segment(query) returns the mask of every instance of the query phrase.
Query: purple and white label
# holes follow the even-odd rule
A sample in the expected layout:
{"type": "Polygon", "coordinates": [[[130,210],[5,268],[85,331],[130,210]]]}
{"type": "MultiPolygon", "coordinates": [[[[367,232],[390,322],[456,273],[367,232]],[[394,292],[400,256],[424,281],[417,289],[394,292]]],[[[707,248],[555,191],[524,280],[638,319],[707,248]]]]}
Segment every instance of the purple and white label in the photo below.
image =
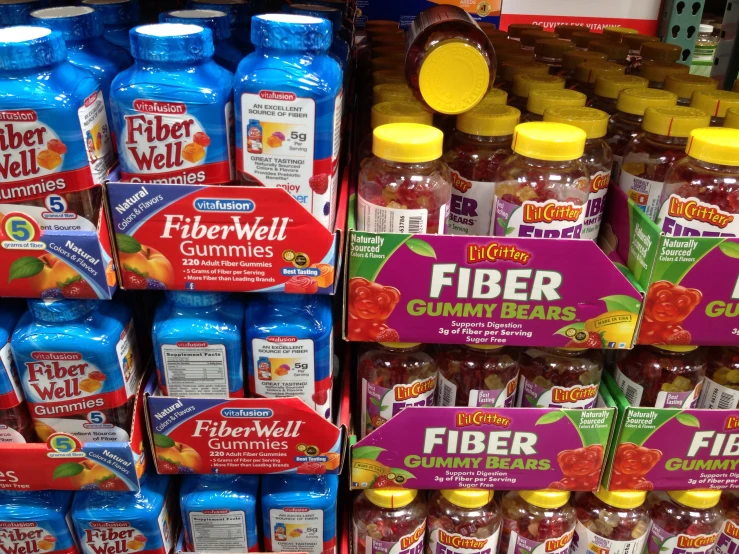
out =
{"type": "Polygon", "coordinates": [[[694,536],[684,534],[672,535],[653,521],[647,544],[647,554],[703,554],[711,551],[718,537],[718,533],[707,535],[698,535],[694,536]]]}
{"type": "Polygon", "coordinates": [[[696,408],[698,405],[700,387],[696,387],[690,391],[684,392],[676,392],[660,391],[657,395],[655,408],[696,408]]]}
{"type": "Polygon", "coordinates": [[[456,533],[447,532],[442,529],[435,529],[428,534],[429,547],[428,551],[432,554],[497,554],[500,531],[500,525],[493,534],[486,538],[480,538],[476,536],[463,535],[456,533]]]}
{"type": "Polygon", "coordinates": [[[362,436],[366,436],[399,412],[409,406],[433,406],[437,379],[436,375],[427,378],[415,380],[408,384],[401,384],[395,385],[391,388],[386,388],[362,379],[362,419],[361,426],[362,436]]]}
{"type": "MultiPolygon", "coordinates": [[[[521,536],[515,531],[511,531],[510,540],[507,552],[500,554],[568,554],[570,549],[574,533],[574,529],[558,537],[549,539],[543,542],[534,541],[521,536]]],[[[503,524],[509,527],[517,525],[515,521],[508,520],[503,524]]]]}
{"type": "Polygon", "coordinates": [[[570,554],[643,554],[648,536],[648,532],[637,539],[629,541],[624,541],[612,540],[597,534],[589,530],[582,522],[578,521],[576,525],[576,532],[573,539],[570,554]]]}
{"type": "Polygon", "coordinates": [[[710,378],[706,377],[703,382],[698,405],[703,409],[736,409],[739,405],[739,390],[732,389],[717,383],[710,378]]]}
{"type": "Polygon", "coordinates": [[[451,203],[447,223],[447,233],[454,235],[464,235],[487,236],[491,231],[491,222],[495,201],[495,183],[489,182],[472,181],[464,178],[455,169],[450,169],[450,175],[453,187],[451,203]]]}
{"type": "Polygon", "coordinates": [[[528,379],[522,375],[519,382],[517,403],[517,407],[550,407],[583,409],[595,407],[597,399],[599,385],[576,385],[569,387],[552,386],[548,388],[528,379]]]}
{"type": "Polygon", "coordinates": [[[358,531],[356,521],[354,524],[354,552],[358,554],[423,554],[425,543],[425,535],[426,523],[425,522],[420,525],[414,531],[400,538],[397,542],[391,541],[383,541],[374,539],[367,534],[365,540],[365,547],[364,551],[360,548],[359,539],[360,535],[358,531]]]}
{"type": "Polygon", "coordinates": [[[498,197],[496,205],[494,231],[494,236],[503,236],[533,238],[561,238],[578,239],[582,238],[582,232],[585,219],[585,206],[576,204],[572,202],[561,202],[554,200],[548,200],[544,202],[526,201],[519,205],[498,197]]]}
{"type": "Polygon", "coordinates": [[[733,521],[727,519],[724,521],[721,532],[719,534],[714,546],[713,554],[735,554],[739,553],[739,525],[733,521]]]}
{"type": "MultiPolygon", "coordinates": [[[[518,380],[518,375],[507,383],[505,389],[470,389],[467,407],[514,407],[515,396],[518,380]]],[[[436,406],[457,406],[457,385],[445,378],[441,372],[439,372],[436,394],[436,406]]]]}
{"type": "Polygon", "coordinates": [[[590,181],[590,190],[586,206],[582,234],[583,239],[597,240],[605,208],[605,204],[610,178],[610,172],[601,171],[593,174],[590,181]]]}
{"type": "Polygon", "coordinates": [[[714,205],[706,203],[694,197],[685,198],[672,194],[662,202],[656,222],[664,233],[671,236],[739,237],[739,219],[736,215],[725,212],[714,205]]]}

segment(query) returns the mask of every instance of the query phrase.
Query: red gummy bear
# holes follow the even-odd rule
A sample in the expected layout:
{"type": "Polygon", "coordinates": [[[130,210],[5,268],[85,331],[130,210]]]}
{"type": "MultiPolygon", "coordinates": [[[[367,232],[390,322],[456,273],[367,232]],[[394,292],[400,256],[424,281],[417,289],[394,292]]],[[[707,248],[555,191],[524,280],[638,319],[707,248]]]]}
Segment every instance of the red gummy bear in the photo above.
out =
{"type": "Polygon", "coordinates": [[[284,293],[309,294],[316,293],[318,290],[318,282],[307,276],[294,276],[284,284],[284,293]]]}
{"type": "Polygon", "coordinates": [[[631,443],[623,443],[618,446],[614,457],[611,481],[609,486],[610,490],[652,490],[654,485],[643,477],[658,463],[664,453],[657,449],[651,449],[631,443]]]}
{"type": "Polygon", "coordinates": [[[349,281],[348,298],[348,308],[349,314],[361,319],[378,322],[385,322],[390,315],[400,299],[400,292],[393,287],[384,286],[361,277],[354,277],[349,281]]]}
{"type": "Polygon", "coordinates": [[[597,488],[601,469],[603,464],[603,446],[598,444],[572,450],[566,450],[559,453],[557,460],[563,475],[562,480],[549,484],[550,488],[565,490],[593,490],[597,488]]]}
{"type": "Polygon", "coordinates": [[[639,344],[689,344],[692,339],[690,332],[684,329],[680,325],[697,306],[702,298],[702,294],[699,290],[687,288],[667,281],[657,281],[650,286],[646,296],[643,319],[638,340],[639,344]]]}

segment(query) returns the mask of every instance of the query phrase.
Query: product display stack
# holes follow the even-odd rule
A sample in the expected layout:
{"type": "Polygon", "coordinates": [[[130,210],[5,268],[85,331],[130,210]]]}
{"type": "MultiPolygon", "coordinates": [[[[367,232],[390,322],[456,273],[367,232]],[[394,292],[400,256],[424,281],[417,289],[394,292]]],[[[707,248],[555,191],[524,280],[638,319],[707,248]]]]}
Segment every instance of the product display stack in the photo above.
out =
{"type": "Polygon", "coordinates": [[[11,554],[149,554],[279,552],[326,554],[734,554],[739,546],[739,340],[736,327],[739,261],[739,85],[715,77],[729,24],[707,17],[686,47],[676,23],[666,36],[653,36],[652,2],[633,12],[639,30],[617,25],[624,8],[583,8],[582,18],[527,15],[510,1],[434,4],[414,0],[392,10],[371,0],[0,0],[0,546],[11,554]]]}

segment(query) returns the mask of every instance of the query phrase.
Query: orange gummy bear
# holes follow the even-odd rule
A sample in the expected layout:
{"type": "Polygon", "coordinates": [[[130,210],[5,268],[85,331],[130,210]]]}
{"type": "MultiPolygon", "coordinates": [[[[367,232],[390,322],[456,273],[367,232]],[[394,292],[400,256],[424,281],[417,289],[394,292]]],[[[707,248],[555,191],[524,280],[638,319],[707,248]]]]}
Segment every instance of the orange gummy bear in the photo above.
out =
{"type": "Polygon", "coordinates": [[[273,135],[268,138],[267,137],[266,144],[272,148],[276,148],[281,146],[282,144],[282,140],[281,140],[277,137],[273,135]]]}
{"type": "Polygon", "coordinates": [[[190,143],[185,146],[182,155],[184,159],[191,163],[197,163],[205,157],[205,149],[199,144],[194,143],[190,143]]]}
{"type": "Polygon", "coordinates": [[[54,151],[50,150],[43,150],[38,154],[37,159],[38,164],[45,169],[52,170],[59,166],[63,162],[60,154],[54,151]]]}

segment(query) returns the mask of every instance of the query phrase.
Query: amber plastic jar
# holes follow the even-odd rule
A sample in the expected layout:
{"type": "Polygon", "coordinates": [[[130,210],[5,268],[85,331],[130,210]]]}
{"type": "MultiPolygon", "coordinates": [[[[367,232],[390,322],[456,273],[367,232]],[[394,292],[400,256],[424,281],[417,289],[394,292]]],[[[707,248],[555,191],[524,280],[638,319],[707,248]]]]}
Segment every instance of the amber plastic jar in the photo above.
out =
{"type": "Polygon", "coordinates": [[[651,518],[645,504],[647,493],[643,491],[607,491],[602,488],[597,492],[577,492],[573,502],[578,518],[576,529],[578,540],[571,550],[571,554],[588,554],[590,546],[595,544],[606,552],[643,554],[651,524],[651,518]]]}
{"type": "MultiPolygon", "coordinates": [[[[739,405],[739,347],[730,347],[711,347],[708,352],[708,362],[706,378],[704,380],[699,401],[699,408],[706,409],[736,409],[739,405]]],[[[739,524],[739,518],[734,522],[739,524]]]]}
{"type": "Polygon", "coordinates": [[[536,43],[541,40],[547,40],[560,38],[555,33],[537,30],[526,30],[521,33],[520,38],[522,49],[527,50],[534,50],[536,43]]]}
{"type": "Polygon", "coordinates": [[[358,554],[368,552],[399,552],[408,548],[410,552],[424,553],[425,538],[426,512],[425,492],[413,489],[391,488],[382,487],[385,483],[392,484],[385,474],[377,477],[372,485],[374,488],[361,491],[355,499],[352,508],[354,552],[358,554]],[[400,540],[405,538],[402,544],[400,540]]]}
{"type": "Polygon", "coordinates": [[[563,56],[565,52],[575,49],[574,43],[568,40],[560,39],[546,39],[537,41],[534,47],[535,58],[537,62],[543,63],[549,66],[549,73],[553,75],[558,75],[562,67],[563,56]]]}
{"type": "Polygon", "coordinates": [[[509,94],[512,92],[513,82],[516,75],[525,74],[548,75],[550,70],[547,65],[536,62],[516,58],[503,61],[500,70],[500,81],[496,86],[509,94]]]}
{"type": "Polygon", "coordinates": [[[557,106],[580,107],[584,107],[586,102],[587,98],[583,93],[573,90],[568,89],[560,90],[548,90],[532,90],[529,95],[527,105],[527,112],[522,118],[522,122],[543,121],[544,119],[543,115],[546,109],[557,106]]]}
{"type": "Polygon", "coordinates": [[[561,38],[570,40],[572,34],[578,32],[589,33],[590,31],[588,27],[584,25],[566,24],[554,26],[554,32],[558,34],[561,38]]]}
{"type": "Polygon", "coordinates": [[[509,105],[518,109],[523,113],[526,109],[529,94],[534,90],[563,90],[565,85],[565,80],[558,76],[525,73],[514,76],[512,89],[508,99],[509,105]]]}
{"type": "Polygon", "coordinates": [[[627,61],[631,64],[637,61],[641,60],[641,48],[644,43],[649,42],[659,42],[659,38],[652,36],[640,34],[627,34],[622,37],[622,42],[629,47],[629,51],[627,61]]]}
{"type": "Polygon", "coordinates": [[[693,130],[690,134],[685,157],[670,168],[665,179],[657,223],[667,236],[739,236],[739,150],[739,130],[712,127],[693,130]]]}
{"type": "Polygon", "coordinates": [[[394,70],[379,70],[372,73],[372,84],[375,86],[387,83],[402,83],[407,85],[405,73],[394,70]]]}
{"type": "Polygon", "coordinates": [[[456,131],[452,133],[444,157],[449,167],[452,186],[452,198],[447,223],[447,234],[485,236],[491,235],[491,223],[495,200],[495,183],[499,165],[512,154],[511,143],[514,130],[520,119],[520,111],[509,106],[493,104],[483,101],[474,109],[457,116],[456,131]]]}
{"type": "Polygon", "coordinates": [[[468,551],[497,553],[502,520],[500,511],[494,499],[492,490],[470,489],[460,489],[458,490],[438,490],[431,493],[428,501],[427,522],[427,543],[426,554],[433,554],[450,551],[449,545],[455,545],[455,551],[468,551]]]}
{"type": "MultiPolygon", "coordinates": [[[[373,105],[371,112],[370,126],[372,130],[382,125],[394,123],[413,123],[425,125],[431,125],[433,120],[432,114],[417,102],[413,99],[403,101],[383,102],[373,105]]],[[[359,154],[360,166],[372,157],[372,150],[373,136],[371,132],[361,141],[359,149],[359,154]]]]}
{"type": "Polygon", "coordinates": [[[588,198],[589,182],[587,170],[580,160],[584,150],[586,136],[585,132],[569,125],[544,122],[521,123],[514,132],[513,149],[514,155],[508,158],[500,167],[496,184],[496,211],[493,218],[494,236],[523,237],[580,238],[584,216],[584,208],[588,198]],[[548,214],[545,219],[542,214],[545,210],[548,214]]]}
{"type": "Polygon", "coordinates": [[[421,12],[414,20],[409,31],[405,69],[409,84],[417,99],[436,112],[447,114],[463,113],[476,105],[494,83],[496,68],[496,59],[493,47],[485,34],[466,11],[458,7],[449,5],[436,5],[421,12]]]}
{"type": "Polygon", "coordinates": [[[624,27],[616,26],[605,26],[602,31],[603,36],[610,40],[614,42],[620,43],[625,35],[636,35],[639,33],[636,29],[624,27]]]}
{"type": "Polygon", "coordinates": [[[665,80],[670,75],[687,75],[689,71],[689,67],[683,64],[672,62],[668,62],[649,60],[643,60],[639,68],[639,76],[648,79],[650,88],[663,89],[665,80]]]}
{"type": "Polygon", "coordinates": [[[436,406],[484,407],[514,407],[519,373],[520,348],[489,345],[442,345],[438,356],[439,372],[436,406]]]}
{"type": "Polygon", "coordinates": [[[611,149],[602,138],[606,135],[609,120],[608,115],[603,111],[592,108],[579,108],[553,107],[546,110],[544,116],[544,121],[563,123],[575,126],[586,132],[586,140],[584,152],[581,160],[587,168],[589,176],[589,193],[585,211],[585,219],[583,225],[582,238],[597,240],[605,207],[605,202],[609,184],[613,161],[611,149]]]}
{"type": "Polygon", "coordinates": [[[398,55],[377,57],[371,59],[371,67],[372,71],[377,71],[385,69],[399,71],[403,72],[405,65],[405,58],[402,54],[398,55]]]}
{"type": "Polygon", "coordinates": [[[535,30],[542,31],[543,29],[542,25],[530,24],[510,24],[507,29],[509,38],[516,40],[520,40],[521,35],[524,31],[535,30]]]}
{"type": "Polygon", "coordinates": [[[682,53],[682,49],[679,45],[661,42],[644,42],[640,49],[640,55],[643,61],[650,60],[662,62],[676,62],[679,60],[682,53]]]}
{"type": "Polygon", "coordinates": [[[678,96],[678,106],[689,106],[694,92],[699,91],[712,91],[718,89],[718,82],[713,78],[696,75],[686,74],[681,74],[677,75],[669,75],[665,78],[664,89],[674,93],[678,96]]]}
{"type": "Polygon", "coordinates": [[[520,360],[520,374],[516,406],[521,407],[552,407],[576,409],[585,409],[595,406],[604,363],[601,350],[580,348],[530,348],[523,351],[520,360]]]}
{"type": "Polygon", "coordinates": [[[574,73],[572,86],[570,87],[586,94],[589,100],[593,98],[595,84],[598,77],[607,74],[614,74],[623,75],[625,70],[625,66],[619,64],[608,62],[585,62],[578,65],[574,73]]]}
{"type": "Polygon", "coordinates": [[[652,522],[645,554],[683,554],[687,552],[694,554],[707,554],[714,551],[714,542],[718,537],[724,518],[723,510],[719,504],[721,491],[713,490],[687,490],[683,491],[654,491],[649,493],[647,500],[652,522]]]}
{"type": "Polygon", "coordinates": [[[426,351],[426,347],[419,343],[378,343],[371,346],[358,360],[358,371],[361,407],[361,423],[360,432],[363,437],[374,431],[407,406],[433,406],[437,379],[437,363],[426,351]]]}
{"type": "Polygon", "coordinates": [[[620,64],[625,66],[627,62],[627,58],[629,53],[629,49],[628,45],[619,42],[615,42],[608,40],[591,41],[588,46],[588,50],[604,53],[607,57],[607,61],[620,64]]]}
{"type": "Polygon", "coordinates": [[[375,85],[373,88],[373,105],[385,102],[409,101],[417,103],[409,87],[403,83],[387,83],[380,85],[375,85]]]}
{"type": "Polygon", "coordinates": [[[570,36],[570,40],[575,44],[578,49],[586,50],[591,41],[600,40],[603,38],[601,34],[599,34],[588,32],[575,32],[570,36]]]}
{"type": "Polygon", "coordinates": [[[621,172],[618,185],[650,218],[655,219],[659,211],[661,195],[668,169],[677,161],[685,157],[685,150],[690,132],[695,129],[709,126],[710,119],[703,111],[683,106],[677,106],[669,108],[647,108],[642,123],[641,130],[626,147],[623,156],[621,172]]]}
{"type": "Polygon", "coordinates": [[[569,504],[570,492],[561,490],[544,489],[527,491],[510,491],[503,496],[501,504],[503,523],[499,553],[504,554],[518,554],[522,552],[538,552],[543,551],[549,554],[568,554],[577,519],[574,508],[569,504]],[[545,549],[544,543],[557,544],[553,549],[545,549]]]}
{"type": "Polygon", "coordinates": [[[599,61],[606,61],[606,55],[599,52],[592,52],[585,50],[576,49],[567,51],[563,54],[562,65],[560,72],[556,74],[566,79],[566,86],[570,86],[573,84],[572,79],[576,69],[579,64],[584,62],[599,61]]]}
{"type": "Polygon", "coordinates": [[[599,109],[612,116],[616,111],[616,104],[619,93],[628,88],[648,88],[648,81],[644,78],[633,75],[607,74],[597,77],[594,90],[594,94],[589,105],[594,108],[599,109]]]}
{"type": "Polygon", "coordinates": [[[728,109],[733,108],[739,108],[739,93],[720,90],[714,90],[712,91],[696,91],[691,100],[690,106],[701,110],[711,116],[711,126],[719,127],[723,125],[725,116],[728,109]]]}
{"type": "Polygon", "coordinates": [[[667,91],[641,88],[623,89],[619,94],[616,105],[616,112],[610,119],[608,131],[605,139],[611,148],[614,161],[611,178],[611,182],[618,183],[620,174],[622,159],[627,145],[640,130],[644,114],[648,107],[671,107],[676,105],[677,99],[676,95],[667,91]]]}
{"type": "Polygon", "coordinates": [[[373,131],[373,156],[360,168],[358,188],[357,230],[373,232],[415,233],[443,234],[451,198],[451,186],[448,167],[442,160],[443,136],[442,132],[431,126],[412,123],[394,123],[377,127],[373,131]]]}
{"type": "Polygon", "coordinates": [[[705,347],[660,345],[648,346],[636,345],[633,350],[617,352],[617,366],[614,372],[614,377],[619,387],[632,406],[663,408],[697,408],[700,386],[705,376],[707,367],[706,351],[705,347]]]}
{"type": "Polygon", "coordinates": [[[729,108],[726,112],[724,119],[724,127],[729,128],[735,129],[739,129],[739,108],[729,108]]]}

